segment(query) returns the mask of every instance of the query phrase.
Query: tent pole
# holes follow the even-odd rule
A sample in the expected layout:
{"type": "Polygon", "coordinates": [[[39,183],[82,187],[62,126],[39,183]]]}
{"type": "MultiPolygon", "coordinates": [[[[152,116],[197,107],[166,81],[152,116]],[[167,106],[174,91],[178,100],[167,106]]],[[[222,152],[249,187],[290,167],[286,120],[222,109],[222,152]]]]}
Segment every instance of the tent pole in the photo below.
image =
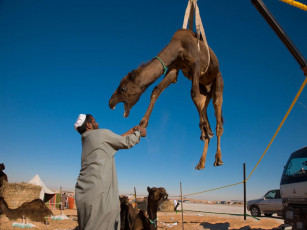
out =
{"type": "Polygon", "coordinates": [[[60,199],[61,197],[60,202],[61,215],[63,215],[63,210],[62,197],[62,186],[60,186],[60,199]]]}

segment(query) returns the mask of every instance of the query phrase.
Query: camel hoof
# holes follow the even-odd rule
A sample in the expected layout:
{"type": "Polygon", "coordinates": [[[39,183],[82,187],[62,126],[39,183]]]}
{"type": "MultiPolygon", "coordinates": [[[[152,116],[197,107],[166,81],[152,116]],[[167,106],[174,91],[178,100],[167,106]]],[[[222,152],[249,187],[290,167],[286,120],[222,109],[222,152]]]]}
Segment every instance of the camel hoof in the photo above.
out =
{"type": "Polygon", "coordinates": [[[195,168],[195,170],[201,170],[205,168],[205,166],[200,165],[199,163],[195,168]]]}
{"type": "Polygon", "coordinates": [[[202,141],[206,141],[204,140],[208,139],[210,140],[213,136],[214,138],[214,134],[212,133],[209,134],[204,136],[205,135],[201,135],[200,138],[202,141]]]}
{"type": "Polygon", "coordinates": [[[215,168],[217,166],[222,166],[223,164],[223,162],[221,161],[217,162],[215,162],[214,164],[215,168]]]}
{"type": "Polygon", "coordinates": [[[208,136],[210,140],[212,137],[214,137],[214,134],[213,133],[209,133],[208,136]]]}
{"type": "Polygon", "coordinates": [[[148,120],[143,118],[140,122],[139,124],[141,127],[146,128],[148,125],[148,120]]]}

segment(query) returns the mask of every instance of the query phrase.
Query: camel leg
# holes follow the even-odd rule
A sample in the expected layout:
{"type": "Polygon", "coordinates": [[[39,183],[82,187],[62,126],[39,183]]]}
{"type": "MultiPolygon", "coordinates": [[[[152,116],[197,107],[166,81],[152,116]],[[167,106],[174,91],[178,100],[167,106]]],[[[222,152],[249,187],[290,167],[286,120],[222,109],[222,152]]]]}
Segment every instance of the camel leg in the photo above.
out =
{"type": "Polygon", "coordinates": [[[223,122],[222,111],[223,93],[223,89],[224,85],[221,73],[219,73],[216,80],[213,90],[213,104],[215,111],[216,121],[216,125],[217,145],[217,153],[216,151],[214,166],[218,166],[223,165],[223,163],[221,159],[222,157],[221,151],[220,144],[221,135],[223,134],[223,122]]]}
{"type": "Polygon", "coordinates": [[[199,114],[201,135],[201,140],[204,141],[207,137],[208,139],[205,126],[206,128],[206,120],[205,115],[203,112],[204,107],[206,98],[201,94],[201,88],[199,84],[200,70],[200,66],[198,61],[197,60],[194,64],[192,79],[192,83],[191,96],[194,103],[197,109],[199,114]]]}
{"type": "Polygon", "coordinates": [[[144,116],[141,120],[139,124],[141,126],[146,128],[148,126],[148,122],[155,103],[158,98],[163,91],[165,89],[172,83],[176,83],[178,74],[178,70],[176,69],[170,69],[164,78],[154,89],[151,95],[151,98],[149,106],[144,116]]]}
{"type": "Polygon", "coordinates": [[[204,141],[204,147],[202,155],[199,161],[199,162],[195,168],[195,169],[200,170],[206,167],[205,166],[205,165],[208,148],[210,139],[213,135],[208,119],[207,112],[207,108],[211,99],[212,96],[211,93],[208,94],[205,88],[201,85],[200,84],[201,105],[203,114],[205,119],[204,118],[203,124],[201,121],[200,124],[200,129],[204,131],[206,135],[204,141]]]}
{"type": "Polygon", "coordinates": [[[208,106],[209,102],[206,103],[207,100],[207,94],[205,94],[202,89],[202,95],[201,92],[201,88],[202,88],[199,84],[199,79],[200,73],[199,69],[199,65],[196,61],[193,74],[192,81],[191,97],[199,113],[200,121],[201,136],[201,140],[205,141],[205,143],[202,155],[198,164],[198,165],[194,168],[199,170],[204,168],[205,166],[206,157],[210,138],[208,137],[207,133],[209,130],[210,126],[206,115],[204,112],[205,106],[207,103],[208,106]]]}
{"type": "Polygon", "coordinates": [[[205,165],[207,153],[210,139],[208,138],[206,139],[205,140],[204,147],[202,155],[199,161],[199,162],[195,168],[196,170],[200,170],[205,168],[205,165]]]}
{"type": "Polygon", "coordinates": [[[204,136],[201,136],[201,140],[205,141],[205,139],[207,139],[211,139],[214,135],[211,128],[208,118],[207,113],[207,109],[209,104],[212,97],[212,93],[210,92],[208,93],[206,89],[203,85],[200,84],[200,91],[201,95],[205,98],[204,99],[204,107],[203,104],[201,105],[202,109],[202,111],[204,118],[203,122],[200,122],[200,129],[203,129],[204,133],[205,131],[205,138],[204,137],[204,136]]]}

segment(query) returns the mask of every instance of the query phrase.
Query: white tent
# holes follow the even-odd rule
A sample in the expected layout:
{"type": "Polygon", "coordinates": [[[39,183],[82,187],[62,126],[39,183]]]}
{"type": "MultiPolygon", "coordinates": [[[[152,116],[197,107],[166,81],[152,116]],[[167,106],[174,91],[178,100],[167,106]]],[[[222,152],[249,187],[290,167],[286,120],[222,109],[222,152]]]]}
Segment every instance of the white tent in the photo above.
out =
{"type": "MultiPolygon", "coordinates": [[[[44,198],[46,201],[45,195],[49,196],[47,197],[53,197],[51,196],[55,194],[56,193],[48,189],[40,178],[38,174],[36,174],[28,183],[30,184],[37,185],[42,187],[42,189],[40,193],[40,199],[44,201],[44,198]]],[[[47,199],[48,200],[51,198],[47,199]]]]}

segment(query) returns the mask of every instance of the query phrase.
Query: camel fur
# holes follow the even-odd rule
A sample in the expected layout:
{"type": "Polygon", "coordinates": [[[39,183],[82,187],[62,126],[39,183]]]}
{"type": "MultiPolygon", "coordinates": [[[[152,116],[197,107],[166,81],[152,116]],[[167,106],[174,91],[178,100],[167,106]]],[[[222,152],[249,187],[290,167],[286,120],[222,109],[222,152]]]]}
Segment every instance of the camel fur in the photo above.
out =
{"type": "Polygon", "coordinates": [[[41,222],[47,224],[47,219],[46,221],[45,217],[53,215],[52,211],[48,208],[46,206],[42,200],[40,199],[36,199],[30,202],[26,202],[24,203],[19,207],[15,209],[10,209],[7,204],[3,197],[0,197],[0,215],[3,214],[7,216],[10,220],[14,220],[20,218],[28,218],[32,220],[32,221],[41,222]]]}
{"type": "Polygon", "coordinates": [[[191,30],[179,29],[173,36],[170,42],[158,55],[159,59],[155,58],[146,64],[140,66],[126,75],[121,81],[118,87],[113,94],[109,101],[109,107],[113,110],[118,103],[123,102],[125,111],[124,116],[128,118],[130,110],[137,102],[144,91],[159,78],[164,73],[164,69],[162,62],[168,69],[163,80],[155,87],[151,95],[150,103],[145,114],[139,123],[143,127],[147,127],[152,110],[157,99],[165,88],[166,88],[172,83],[176,83],[179,70],[181,70],[184,76],[192,81],[191,96],[199,114],[199,127],[201,131],[201,140],[205,141],[203,152],[198,164],[195,168],[199,170],[205,167],[206,156],[210,139],[214,136],[209,123],[207,113],[207,108],[212,98],[216,119],[217,150],[216,152],[214,166],[219,166],[223,164],[220,143],[221,136],[223,132],[223,120],[222,113],[223,91],[224,83],[219,67],[219,63],[217,57],[209,46],[203,42],[199,42],[200,50],[198,48],[197,36],[191,30]]]}
{"type": "Polygon", "coordinates": [[[136,209],[129,203],[129,200],[127,196],[121,196],[120,198],[120,202],[121,212],[120,210],[121,225],[120,229],[123,230],[130,230],[132,229],[136,218],[138,213],[136,209]]]}
{"type": "Polygon", "coordinates": [[[147,214],[142,209],[138,212],[133,208],[131,204],[129,204],[128,198],[122,198],[121,201],[121,221],[125,221],[121,225],[121,230],[157,230],[157,213],[159,201],[167,199],[168,195],[165,189],[161,187],[160,188],[152,187],[153,188],[147,187],[147,190],[149,194],[148,197],[147,214]],[[127,207],[122,207],[122,205],[125,206],[127,207]]]}
{"type": "Polygon", "coordinates": [[[5,165],[3,163],[1,164],[0,165],[0,189],[2,186],[4,181],[8,182],[8,178],[7,175],[2,171],[5,169],[5,165]]]}

